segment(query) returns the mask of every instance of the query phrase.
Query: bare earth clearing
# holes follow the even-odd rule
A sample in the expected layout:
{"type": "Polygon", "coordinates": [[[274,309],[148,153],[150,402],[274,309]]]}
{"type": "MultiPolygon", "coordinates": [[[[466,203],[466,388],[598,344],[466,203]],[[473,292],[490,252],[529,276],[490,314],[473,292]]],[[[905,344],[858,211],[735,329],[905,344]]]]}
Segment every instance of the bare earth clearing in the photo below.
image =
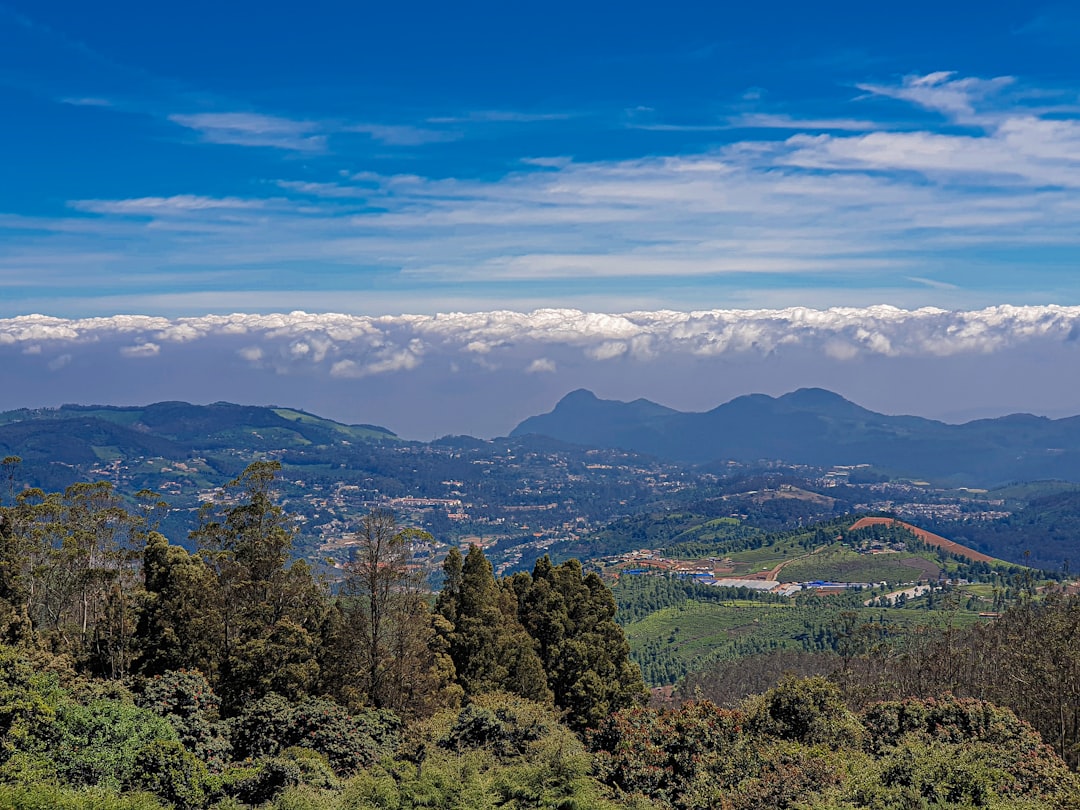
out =
{"type": "Polygon", "coordinates": [[[885,517],[865,517],[855,522],[850,528],[855,530],[869,526],[884,524],[903,527],[914,533],[920,540],[928,545],[939,548],[945,551],[963,556],[976,562],[1000,562],[999,560],[952,541],[899,520],[885,517]]]}

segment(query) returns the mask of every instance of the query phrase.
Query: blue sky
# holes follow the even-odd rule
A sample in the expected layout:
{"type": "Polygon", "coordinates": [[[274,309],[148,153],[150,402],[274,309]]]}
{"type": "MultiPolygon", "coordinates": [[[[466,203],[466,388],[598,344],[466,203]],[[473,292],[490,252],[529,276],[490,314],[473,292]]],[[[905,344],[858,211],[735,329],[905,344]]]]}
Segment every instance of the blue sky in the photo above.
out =
{"type": "MultiPolygon", "coordinates": [[[[939,344],[868,307],[939,308],[992,331],[1001,328],[997,316],[968,317],[1000,305],[1034,306],[1001,343],[948,344],[970,359],[1026,344],[1030,319],[1071,342],[1073,319],[1038,307],[1080,305],[1080,11],[1070,3],[504,3],[189,2],[175,3],[0,0],[0,346],[41,358],[38,400],[73,399],[55,375],[73,373],[79,362],[52,363],[88,335],[84,319],[137,315],[169,318],[170,329],[108,320],[118,365],[93,366],[109,380],[132,358],[158,356],[181,320],[230,313],[343,313],[358,317],[568,310],[582,314],[707,310],[734,312],[853,309],[812,340],[823,369],[864,355],[931,359],[942,356],[939,344]],[[61,319],[25,328],[31,313],[61,319]]],[[[431,333],[398,323],[354,352],[314,351],[328,380],[409,377],[403,398],[432,363],[431,333]]],[[[567,326],[562,343],[593,361],[657,356],[633,349],[632,337],[585,335],[567,326]]],[[[545,397],[571,383],[548,343],[530,356],[514,356],[518,371],[549,380],[545,397]]],[[[288,375],[265,358],[288,348],[244,344],[227,350],[273,379],[288,375]]],[[[1080,408],[1080,392],[1062,390],[1053,398],[982,403],[988,408],[1080,408]]],[[[494,362],[489,348],[447,359],[447,368],[494,362]]],[[[729,393],[686,383],[683,405],[729,393]]],[[[958,396],[935,413],[966,413],[980,404],[958,396]]],[[[746,344],[771,358],[788,343],[746,344]]],[[[744,384],[785,389],[783,376],[744,384]]],[[[718,333],[709,345],[737,346],[718,333]]]]}

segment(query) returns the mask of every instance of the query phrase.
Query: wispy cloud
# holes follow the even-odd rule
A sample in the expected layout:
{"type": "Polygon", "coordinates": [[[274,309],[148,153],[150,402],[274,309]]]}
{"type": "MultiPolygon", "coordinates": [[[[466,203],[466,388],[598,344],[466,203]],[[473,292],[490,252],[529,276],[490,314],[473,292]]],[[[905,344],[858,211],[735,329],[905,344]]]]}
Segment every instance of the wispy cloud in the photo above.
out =
{"type": "Polygon", "coordinates": [[[981,102],[996,95],[1016,82],[1014,77],[1004,76],[987,79],[975,77],[959,77],[952,71],[938,71],[923,75],[910,75],[905,77],[900,84],[883,84],[865,83],[857,85],[861,90],[876,95],[889,97],[913,103],[926,109],[939,112],[959,121],[968,121],[975,118],[976,106],[981,102]]]}
{"type": "Polygon", "coordinates": [[[99,97],[67,97],[59,99],[62,103],[76,106],[110,108],[114,106],[114,103],[108,99],[99,97]]]}
{"type": "Polygon", "coordinates": [[[958,285],[927,278],[913,276],[908,279],[912,281],[934,289],[945,290],[955,290],[959,289],[958,285]]]}
{"type": "Polygon", "coordinates": [[[327,146],[326,135],[322,133],[322,126],[318,122],[295,120],[281,117],[249,112],[227,112],[223,113],[174,114],[169,116],[169,120],[179,125],[199,132],[203,140],[211,143],[274,148],[302,152],[322,152],[327,146]]]}
{"type": "Polygon", "coordinates": [[[890,126],[878,121],[848,118],[798,118],[782,114],[756,113],[745,113],[729,119],[729,127],[736,128],[771,129],[788,130],[829,130],[862,132],[875,130],[890,126]]]}
{"type": "Polygon", "coordinates": [[[554,373],[558,370],[556,364],[552,359],[542,357],[532,360],[526,368],[525,371],[530,374],[541,373],[554,373]]]}
{"type": "MultiPolygon", "coordinates": [[[[8,237],[0,248],[0,288],[51,290],[62,283],[73,295],[98,296],[96,273],[112,295],[121,286],[133,296],[155,295],[197,296],[212,288],[221,302],[256,300],[271,308],[314,299],[296,288],[323,290],[323,301],[348,292],[356,301],[397,298],[398,311],[421,299],[433,310],[446,295],[483,305],[564,302],[649,300],[673,307],[700,300],[704,284],[728,283],[723,292],[755,305],[801,302],[812,280],[827,280],[846,303],[886,300],[909,306],[932,302],[971,306],[994,300],[1046,301],[1041,293],[1074,284],[1030,271],[1030,251],[1080,249],[1080,117],[1034,110],[1012,79],[970,79],[937,73],[872,85],[874,95],[941,112],[947,123],[938,128],[884,126],[864,131],[862,118],[797,120],[773,116],[762,121],[785,136],[755,134],[702,152],[619,160],[525,159],[503,176],[470,178],[305,169],[301,177],[272,180],[275,197],[197,194],[72,201],[74,210],[96,216],[0,217],[8,237]],[[80,263],[93,272],[72,281],[69,268],[80,263]],[[281,282],[302,266],[304,282],[281,282]]],[[[308,122],[240,114],[188,120],[208,133],[281,142],[322,137],[330,129],[308,122]]]]}
{"type": "Polygon", "coordinates": [[[275,183],[281,189],[301,195],[335,199],[352,199],[370,196],[372,190],[354,185],[343,185],[339,183],[279,180],[275,183]]]}
{"type": "Polygon", "coordinates": [[[413,146],[458,140],[463,137],[463,133],[455,131],[427,128],[405,125],[369,124],[354,124],[344,127],[342,131],[369,135],[374,140],[390,145],[413,146]]]}
{"type": "Polygon", "coordinates": [[[102,214],[137,215],[157,217],[208,211],[218,211],[224,209],[252,209],[265,207],[263,201],[230,197],[218,198],[196,195],[176,195],[169,197],[147,197],[122,200],[79,200],[70,202],[70,206],[81,211],[102,214]]]}
{"type": "Polygon", "coordinates": [[[575,117],[572,113],[550,112],[546,113],[503,110],[484,110],[471,112],[459,115],[428,117],[427,122],[438,124],[491,123],[532,123],[567,120],[575,117]]]}
{"type": "Polygon", "coordinates": [[[167,118],[176,124],[198,132],[203,142],[253,147],[266,147],[304,153],[317,153],[327,151],[330,136],[349,134],[366,135],[376,142],[396,146],[419,146],[462,139],[462,131],[405,124],[355,123],[330,120],[299,120],[278,116],[247,112],[206,112],[188,114],[171,114],[167,118]]]}

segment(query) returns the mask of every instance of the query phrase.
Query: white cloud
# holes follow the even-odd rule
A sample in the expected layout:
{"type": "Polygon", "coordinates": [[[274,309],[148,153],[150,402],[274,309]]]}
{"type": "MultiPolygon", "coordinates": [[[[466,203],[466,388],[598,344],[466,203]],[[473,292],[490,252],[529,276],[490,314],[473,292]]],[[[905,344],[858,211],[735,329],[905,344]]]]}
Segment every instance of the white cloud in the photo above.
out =
{"type": "Polygon", "coordinates": [[[844,118],[796,118],[782,114],[756,113],[746,113],[729,120],[730,127],[793,130],[828,130],[851,131],[868,131],[882,128],[883,124],[871,120],[844,118]]]}
{"type": "MultiPolygon", "coordinates": [[[[1036,302],[1080,292],[1080,282],[1038,275],[1039,260],[1022,251],[1080,250],[1080,121],[1074,113],[1040,111],[1009,90],[1010,81],[938,73],[863,86],[873,95],[939,111],[961,127],[881,125],[860,117],[798,118],[764,112],[734,120],[787,131],[790,137],[744,140],[690,154],[582,162],[558,157],[521,159],[516,170],[497,178],[439,178],[341,170],[276,179],[279,198],[194,194],[71,202],[72,208],[98,216],[1,217],[0,290],[21,290],[31,277],[40,290],[69,290],[72,266],[81,268],[81,303],[124,288],[131,301],[208,300],[209,305],[173,305],[172,312],[234,306],[366,306],[370,297],[391,301],[381,311],[454,306],[485,308],[489,299],[522,309],[555,301],[580,307],[692,306],[711,285],[758,306],[808,301],[804,292],[826,276],[837,301],[857,303],[883,299],[913,307],[928,302],[968,307],[1002,299],[1036,302]],[[991,256],[1003,272],[976,273],[972,258],[991,256]],[[280,282],[303,267],[292,291],[280,282]],[[686,279],[686,284],[645,285],[659,279],[686,279]]],[[[209,113],[175,118],[212,139],[291,142],[341,133],[348,123],[298,121],[246,113],[209,113]]],[[[7,296],[3,312],[18,310],[7,296]]]]}
{"type": "Polygon", "coordinates": [[[628,347],[626,343],[621,341],[606,341],[596,346],[592,347],[586,350],[587,355],[593,359],[600,360],[610,359],[622,356],[628,351],[628,347]]]}
{"type": "Polygon", "coordinates": [[[71,363],[73,357],[70,353],[66,353],[57,356],[49,360],[47,364],[48,369],[52,371],[57,371],[65,367],[71,363]]]}
{"type": "Polygon", "coordinates": [[[973,117],[978,103],[995,95],[1016,82],[1015,77],[1005,76],[986,79],[974,77],[958,77],[951,71],[938,71],[923,75],[910,75],[905,77],[900,85],[858,84],[858,88],[867,92],[910,102],[931,110],[937,111],[957,120],[967,120],[973,117]]]}
{"type": "Polygon", "coordinates": [[[762,356],[797,347],[837,359],[861,356],[933,357],[996,352],[1042,340],[1064,343],[1080,330],[1080,306],[997,306],[969,312],[928,308],[906,310],[884,305],[862,308],[669,311],[639,311],[613,315],[568,309],[542,309],[529,312],[504,311],[378,317],[297,312],[168,319],[138,316],[69,320],[30,315],[0,321],[0,346],[61,350],[70,357],[82,345],[122,341],[119,351],[127,357],[156,357],[165,344],[209,343],[228,346],[250,364],[271,362],[280,373],[302,368],[324,369],[330,376],[352,378],[416,370],[429,353],[449,359],[482,358],[490,369],[503,359],[519,358],[528,371],[554,371],[553,351],[569,351],[597,363],[625,357],[641,362],[674,357],[762,356]]]}
{"type": "MultiPolygon", "coordinates": [[[[412,337],[404,347],[378,342],[377,349],[371,352],[362,360],[348,358],[336,361],[331,364],[329,372],[332,377],[357,379],[373,375],[412,370],[419,366],[425,349],[423,342],[418,338],[412,337]]],[[[357,347],[347,347],[347,351],[355,351],[357,347]]]]}
{"type": "Polygon", "coordinates": [[[316,122],[295,120],[276,116],[244,112],[218,113],[176,114],[169,116],[169,120],[181,126],[198,131],[204,140],[211,143],[249,146],[268,147],[301,152],[320,152],[326,149],[326,136],[320,132],[322,126],[316,122]]]}
{"type": "Polygon", "coordinates": [[[262,201],[232,197],[218,198],[196,195],[177,195],[169,197],[148,197],[119,200],[83,200],[73,201],[69,204],[75,209],[93,213],[108,214],[154,216],[180,215],[219,209],[250,209],[263,207],[262,201]]]}
{"type": "Polygon", "coordinates": [[[123,356],[133,358],[144,358],[157,356],[160,352],[160,345],[152,342],[145,342],[123,347],[119,350],[123,356]]]}
{"type": "Polygon", "coordinates": [[[605,397],[632,399],[643,396],[675,407],[705,409],[750,390],[774,394],[809,385],[825,386],[876,410],[938,416],[1019,411],[1080,413],[1075,387],[1061,370],[1075,365],[1080,349],[1080,306],[998,306],[975,310],[881,307],[666,310],[639,310],[613,314],[571,309],[508,310],[421,315],[371,316],[306,312],[216,315],[170,319],[136,315],[67,320],[34,315],[0,320],[0,365],[15,372],[21,387],[7,393],[7,407],[77,400],[122,404],[145,400],[148,379],[157,398],[197,401],[279,402],[348,421],[377,423],[414,437],[465,431],[484,436],[510,430],[517,421],[550,406],[567,391],[585,385],[605,397]],[[128,366],[133,361],[151,367],[134,376],[128,366]]]}
{"type": "Polygon", "coordinates": [[[411,146],[457,140],[463,137],[462,133],[453,131],[432,129],[406,125],[366,124],[355,124],[345,127],[343,131],[369,135],[373,140],[390,145],[411,146]]]}
{"type": "Polygon", "coordinates": [[[554,373],[557,369],[556,363],[552,360],[548,358],[537,358],[531,362],[525,370],[528,374],[539,373],[554,373]]]}

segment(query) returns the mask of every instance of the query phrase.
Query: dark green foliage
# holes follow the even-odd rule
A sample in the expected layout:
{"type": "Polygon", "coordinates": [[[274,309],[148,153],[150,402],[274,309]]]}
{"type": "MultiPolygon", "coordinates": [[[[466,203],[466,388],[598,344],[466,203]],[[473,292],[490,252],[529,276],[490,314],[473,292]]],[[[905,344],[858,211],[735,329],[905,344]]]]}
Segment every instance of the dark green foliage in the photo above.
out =
{"type": "Polygon", "coordinates": [[[229,712],[272,691],[296,698],[307,694],[318,679],[316,647],[326,607],[324,598],[313,579],[309,566],[301,560],[286,566],[294,532],[289,518],[273,499],[272,486],[281,464],[277,462],[254,462],[227,486],[217,503],[207,503],[201,511],[200,528],[191,534],[217,580],[212,607],[219,619],[215,640],[220,640],[214,683],[229,712]]]}
{"type": "MultiPolygon", "coordinates": [[[[61,496],[25,495],[20,511],[4,508],[3,540],[28,540],[0,562],[0,632],[26,618],[28,635],[7,634],[21,648],[0,647],[0,807],[232,809],[259,804],[279,810],[411,810],[415,808],[601,808],[887,810],[898,808],[993,806],[1006,795],[1023,795],[1026,810],[1076,807],[1076,778],[1031,727],[986,702],[954,699],[890,701],[854,714],[834,685],[821,678],[787,679],[732,711],[694,702],[670,712],[641,708],[645,696],[607,587],[575,561],[556,566],[542,557],[531,572],[497,582],[482,551],[448,555],[445,587],[433,610],[414,584],[402,537],[389,517],[370,525],[387,529],[390,555],[375,554],[335,604],[304,563],[290,561],[291,525],[274,498],[276,463],[264,461],[245,470],[204,514],[197,557],[116,512],[105,487],[78,487],[61,496]],[[144,545],[142,573],[120,550],[127,530],[144,545]],[[103,549],[118,550],[106,566],[86,563],[103,549]],[[399,706],[409,725],[387,710],[364,710],[369,705],[399,706]],[[591,756],[574,733],[590,729],[591,756]],[[458,709],[454,689],[468,698],[458,709]]],[[[781,608],[765,596],[732,607],[796,629],[791,639],[806,649],[836,649],[849,694],[863,703],[916,672],[920,689],[992,692],[1036,722],[1056,749],[1072,756],[1080,685],[1075,648],[1080,612],[1074,601],[1017,583],[1025,601],[994,624],[966,633],[945,631],[924,649],[908,638],[897,644],[883,621],[859,622],[861,594],[834,598],[823,616],[816,598],[781,608]]],[[[623,594],[644,613],[648,600],[670,600],[686,608],[740,596],[659,580],[623,583],[623,594]]],[[[835,538],[832,525],[787,536],[785,548],[809,548],[835,538]]],[[[772,542],[774,535],[741,536],[718,520],[716,543],[772,542]]],[[[700,533],[679,543],[708,542],[700,533]]]]}
{"type": "Polygon", "coordinates": [[[474,703],[463,708],[451,727],[448,735],[438,743],[442,746],[457,751],[472,749],[484,749],[503,759],[527,754],[537,741],[552,731],[556,724],[551,716],[532,707],[509,700],[493,708],[474,703]]]}
{"type": "Polygon", "coordinates": [[[720,709],[708,702],[687,704],[676,711],[636,708],[624,710],[609,717],[587,738],[594,755],[594,770],[599,780],[627,797],[640,795],[674,808],[707,807],[720,796],[718,791],[729,788],[748,765],[750,756],[743,733],[746,717],[740,712],[720,709]]]}
{"type": "Polygon", "coordinates": [[[609,806],[598,799],[596,785],[588,777],[588,757],[578,739],[560,723],[549,707],[505,693],[488,693],[458,712],[440,713],[419,730],[424,741],[411,749],[410,764],[395,762],[393,782],[370,780],[364,784],[370,796],[378,790],[385,799],[360,806],[393,807],[409,810],[422,807],[455,808],[554,808],[594,810],[609,806]]]}
{"type": "Polygon", "coordinates": [[[11,649],[0,652],[0,776],[3,780],[28,784],[46,781],[57,781],[76,786],[101,787],[118,791],[137,771],[136,758],[146,746],[159,742],[176,742],[176,734],[169,724],[151,712],[139,708],[126,699],[95,696],[92,688],[82,700],[60,686],[55,674],[37,672],[11,649]]]}
{"type": "Polygon", "coordinates": [[[231,768],[214,782],[214,795],[225,796],[251,806],[264,804],[273,800],[290,788],[304,786],[319,790],[338,789],[342,786],[324,756],[309,749],[293,747],[286,750],[275,756],[261,759],[257,766],[231,768]]]}
{"type": "Polygon", "coordinates": [[[985,806],[996,795],[1021,795],[1032,799],[1041,798],[1061,806],[1075,806],[1078,799],[1076,778],[1030,726],[1017,718],[1012,712],[975,699],[959,699],[949,696],[942,699],[892,701],[870,706],[864,714],[868,748],[878,759],[880,785],[876,790],[882,794],[897,794],[924,800],[985,806]]]}
{"type": "Polygon", "coordinates": [[[453,665],[447,653],[446,641],[436,635],[424,570],[412,560],[413,543],[433,540],[426,532],[399,526],[393,513],[377,509],[362,520],[347,564],[345,581],[324,626],[324,640],[335,652],[319,661],[322,681],[330,695],[350,706],[386,708],[405,716],[422,716],[458,701],[461,689],[453,682],[453,665]]]}
{"type": "Polygon", "coordinates": [[[1026,599],[1008,609],[998,619],[962,630],[950,630],[909,640],[900,656],[883,649],[863,656],[844,673],[844,685],[852,699],[865,701],[877,698],[932,697],[946,692],[965,697],[978,697],[1012,709],[1021,718],[1031,723],[1064,760],[1075,768],[1080,761],[1080,643],[1080,596],[1050,593],[1040,600],[1026,599]]]}
{"type": "Polygon", "coordinates": [[[1038,808],[1076,807],[1080,797],[1080,784],[1036,734],[1008,712],[977,701],[909,701],[872,707],[863,718],[846,711],[835,688],[821,679],[791,680],[747,703],[741,711],[721,710],[708,703],[690,703],[674,711],[631,709],[611,717],[590,739],[597,777],[623,797],[646,796],[663,806],[685,810],[721,807],[736,810],[807,807],[908,808],[988,806],[996,797],[1021,796],[1038,808]]]}
{"type": "Polygon", "coordinates": [[[186,808],[200,807],[205,801],[205,787],[208,780],[206,766],[179,742],[170,740],[160,740],[145,746],[136,754],[131,772],[128,776],[125,788],[146,791],[177,807],[186,808]]]}
{"type": "Polygon", "coordinates": [[[496,583],[491,564],[478,547],[472,546],[464,562],[456,549],[452,549],[444,565],[445,583],[436,603],[436,609],[449,623],[443,630],[459,683],[467,696],[503,689],[533,700],[550,701],[551,695],[536,644],[521,625],[513,593],[496,583]]]}
{"type": "Polygon", "coordinates": [[[614,620],[616,607],[612,593],[594,572],[584,577],[580,562],[574,559],[556,567],[545,557],[537,562],[532,575],[518,574],[510,581],[517,598],[518,617],[529,634],[535,641],[556,706],[565,712],[568,724],[576,731],[594,727],[614,711],[646,702],[647,695],[638,667],[629,661],[629,648],[622,630],[614,620]]]}
{"type": "Polygon", "coordinates": [[[9,772],[12,757],[34,751],[42,741],[49,738],[56,721],[57,706],[67,697],[65,691],[61,689],[56,673],[43,672],[15,649],[3,646],[0,650],[0,768],[9,772]]]}
{"type": "Polygon", "coordinates": [[[272,757],[291,746],[314,750],[325,756],[337,773],[348,773],[370,765],[397,745],[400,723],[392,713],[385,711],[369,711],[351,714],[340,705],[326,699],[306,699],[296,703],[273,693],[249,705],[232,723],[232,738],[235,759],[272,757]]]}
{"type": "Polygon", "coordinates": [[[8,810],[164,810],[165,806],[154,795],[147,793],[129,793],[121,796],[97,789],[74,789],[51,784],[17,785],[0,784],[0,806],[8,810]]]}
{"type": "Polygon", "coordinates": [[[752,699],[745,704],[747,715],[747,729],[754,734],[774,737],[807,745],[823,744],[832,747],[852,747],[860,744],[862,733],[859,722],[846,706],[840,689],[833,683],[822,677],[802,679],[788,676],[758,699],[752,699]]]}
{"type": "Polygon", "coordinates": [[[144,603],[137,626],[138,653],[135,664],[135,670],[152,676],[170,670],[199,669],[205,672],[214,672],[218,663],[217,657],[223,642],[218,587],[213,572],[199,556],[189,554],[183,547],[169,544],[165,537],[156,532],[150,532],[143,554],[143,574],[145,585],[144,603]]]}
{"type": "Polygon", "coordinates": [[[175,730],[183,746],[213,771],[219,771],[229,759],[231,751],[227,725],[219,719],[220,701],[203,675],[196,671],[170,671],[142,681],[136,696],[137,704],[166,719],[175,730]]]}
{"type": "Polygon", "coordinates": [[[26,489],[15,496],[13,505],[0,508],[0,632],[2,641],[25,644],[40,642],[73,660],[82,669],[99,676],[121,678],[129,672],[133,651],[135,572],[131,564],[135,548],[141,546],[145,521],[128,511],[108,481],[71,483],[63,492],[46,493],[37,489],[26,489]]]}

